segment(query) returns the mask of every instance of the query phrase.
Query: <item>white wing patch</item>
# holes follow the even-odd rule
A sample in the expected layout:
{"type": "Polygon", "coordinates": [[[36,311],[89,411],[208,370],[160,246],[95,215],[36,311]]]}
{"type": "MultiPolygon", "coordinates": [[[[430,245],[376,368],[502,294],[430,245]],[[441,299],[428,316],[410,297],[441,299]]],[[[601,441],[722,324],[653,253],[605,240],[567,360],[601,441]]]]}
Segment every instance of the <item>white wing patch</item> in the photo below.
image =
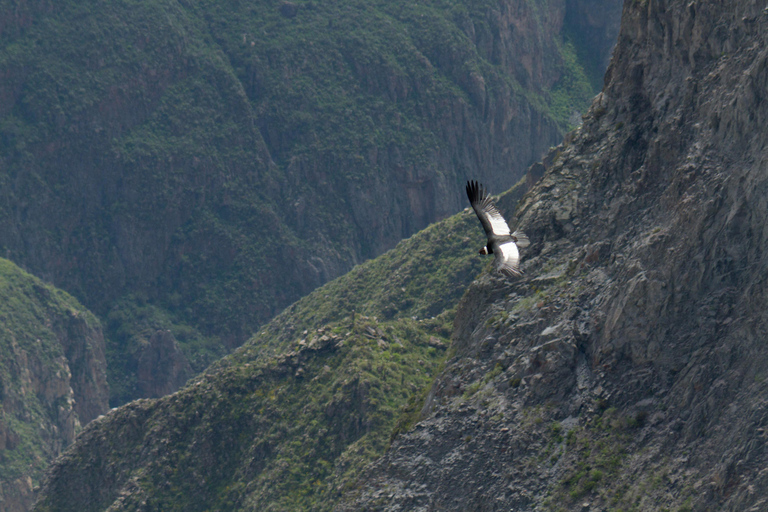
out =
{"type": "Polygon", "coordinates": [[[490,196],[485,198],[481,206],[483,212],[485,213],[488,220],[490,222],[493,233],[497,236],[505,236],[510,235],[510,230],[505,220],[491,200],[490,196]]]}
{"type": "Polygon", "coordinates": [[[520,257],[516,243],[512,241],[498,245],[499,253],[493,251],[497,254],[496,265],[497,270],[507,275],[514,276],[519,276],[523,274],[519,268],[520,257]]]}
{"type": "Polygon", "coordinates": [[[497,236],[503,236],[510,235],[510,230],[504,218],[497,212],[489,212],[488,217],[492,227],[493,233],[497,236]]]}

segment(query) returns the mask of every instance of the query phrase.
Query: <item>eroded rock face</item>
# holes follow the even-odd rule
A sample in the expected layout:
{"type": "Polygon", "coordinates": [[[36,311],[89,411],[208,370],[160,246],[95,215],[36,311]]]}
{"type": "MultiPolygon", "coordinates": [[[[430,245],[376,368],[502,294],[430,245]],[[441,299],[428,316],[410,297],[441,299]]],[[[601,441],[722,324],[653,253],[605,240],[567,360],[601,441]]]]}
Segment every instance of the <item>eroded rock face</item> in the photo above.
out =
{"type": "Polygon", "coordinates": [[[30,276],[7,260],[0,259],[0,404],[0,509],[7,512],[21,512],[31,508],[42,474],[49,462],[70,445],[83,425],[107,411],[108,393],[103,335],[98,321],[72,298],[30,276]]]}
{"type": "Polygon", "coordinates": [[[108,400],[109,392],[106,376],[105,344],[103,334],[100,326],[93,317],[86,319],[89,314],[85,313],[73,312],[63,321],[59,336],[59,340],[64,350],[64,356],[70,372],[70,383],[75,402],[74,409],[81,424],[86,424],[108,410],[108,400]]]}
{"type": "Polygon", "coordinates": [[[762,510],[768,498],[764,441],[768,410],[765,368],[768,364],[766,297],[768,202],[768,12],[755,2],[687,2],[673,1],[625,3],[621,32],[603,93],[597,97],[583,125],[550,155],[547,172],[517,210],[515,220],[534,242],[524,257],[525,278],[510,282],[488,274],[471,286],[457,315],[453,344],[457,352],[431,390],[421,424],[394,443],[388,454],[368,471],[362,492],[350,494],[342,510],[522,510],[533,509],[603,510],[633,506],[646,510],[683,507],[694,510],[762,510]]]}
{"type": "Polygon", "coordinates": [[[137,383],[139,396],[153,398],[160,397],[178,390],[194,374],[187,359],[182,352],[177,342],[169,330],[159,330],[150,336],[145,346],[143,346],[138,357],[137,383]]]}

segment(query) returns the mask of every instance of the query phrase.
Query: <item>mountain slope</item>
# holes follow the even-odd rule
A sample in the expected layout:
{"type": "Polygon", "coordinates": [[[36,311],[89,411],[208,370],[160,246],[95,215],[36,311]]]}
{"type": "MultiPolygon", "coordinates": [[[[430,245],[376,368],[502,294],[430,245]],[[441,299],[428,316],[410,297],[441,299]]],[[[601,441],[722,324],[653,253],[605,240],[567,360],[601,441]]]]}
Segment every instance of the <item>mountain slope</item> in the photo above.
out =
{"type": "MultiPolygon", "coordinates": [[[[768,121],[768,19],[763,6],[735,0],[717,3],[668,1],[625,3],[620,37],[603,93],[596,99],[581,128],[548,155],[545,175],[520,202],[513,223],[526,231],[533,243],[524,257],[525,278],[511,282],[486,272],[473,282],[458,305],[447,359],[424,400],[421,422],[404,421],[389,450],[348,487],[324,503],[339,510],[591,510],[762,510],[768,497],[765,467],[767,333],[765,274],[768,121]]],[[[300,380],[305,359],[339,344],[331,335],[320,345],[298,317],[290,320],[288,312],[259,334],[267,345],[269,336],[284,336],[273,345],[301,347],[294,355],[270,356],[253,343],[225,360],[194,386],[160,401],[141,402],[116,411],[91,426],[54,468],[41,496],[38,510],[68,510],[112,503],[115,509],[147,510],[174,494],[156,483],[187,481],[196,487],[214,483],[200,508],[231,499],[235,508],[248,508],[259,496],[255,488],[228,488],[215,475],[231,466],[203,457],[183,478],[164,465],[165,441],[176,440],[190,423],[201,430],[209,424],[190,419],[198,409],[182,404],[220,381],[220,397],[256,396],[265,369],[287,364],[283,378],[300,380]],[[109,428],[130,426],[129,453],[139,461],[119,465],[117,440],[109,428]],[[156,410],[156,422],[137,421],[156,410]],[[77,485],[92,480],[103,485],[77,485]]],[[[246,465],[216,450],[225,463],[249,468],[248,481],[274,459],[251,442],[254,432],[237,421],[258,421],[258,411],[231,418],[237,407],[221,409],[225,440],[241,435],[249,451],[246,465]]],[[[343,329],[354,339],[355,315],[334,324],[333,308],[322,310],[324,296],[319,289],[296,308],[343,329]]],[[[370,349],[399,334],[371,329],[370,349]]],[[[393,294],[380,294],[399,311],[393,294]]],[[[388,322],[409,322],[395,312],[388,322]]],[[[459,243],[461,230],[446,239],[459,243]]],[[[364,380],[389,373],[373,371],[364,380]]],[[[462,268],[457,262],[439,270],[462,268]]],[[[364,358],[378,362],[370,351],[364,358]]]]}
{"type": "Polygon", "coordinates": [[[358,263],[391,248],[401,239],[460,208],[460,187],[467,176],[481,179],[497,190],[511,186],[546,148],[560,140],[563,129],[594,93],[584,69],[608,55],[613,39],[601,37],[591,53],[581,35],[617,24],[609,1],[594,15],[585,15],[583,1],[385,2],[362,1],[221,3],[204,1],[91,2],[0,2],[0,247],[9,258],[71,293],[103,319],[108,333],[112,403],[165,393],[239,344],[285,306],[358,263]],[[151,359],[160,345],[168,347],[166,360],[177,370],[163,381],[143,382],[141,367],[161,364],[151,359]],[[167,332],[164,344],[157,342],[158,332],[167,332]]]}
{"type": "Polygon", "coordinates": [[[29,510],[35,497],[33,492],[49,462],[70,445],[82,426],[107,410],[108,387],[106,382],[105,349],[101,328],[95,317],[68,295],[27,274],[7,260],[0,259],[0,385],[0,498],[3,510],[10,512],[29,510]]]}
{"type": "Polygon", "coordinates": [[[664,2],[625,2],[621,32],[603,92],[595,101],[582,127],[553,152],[545,176],[517,208],[517,220],[533,242],[523,267],[527,277],[511,283],[486,275],[474,282],[458,309],[452,343],[457,353],[437,379],[426,402],[423,419],[365,473],[359,490],[347,495],[339,510],[763,510],[768,499],[766,475],[766,331],[766,203],[768,196],[768,101],[768,11],[752,2],[664,2]]]}

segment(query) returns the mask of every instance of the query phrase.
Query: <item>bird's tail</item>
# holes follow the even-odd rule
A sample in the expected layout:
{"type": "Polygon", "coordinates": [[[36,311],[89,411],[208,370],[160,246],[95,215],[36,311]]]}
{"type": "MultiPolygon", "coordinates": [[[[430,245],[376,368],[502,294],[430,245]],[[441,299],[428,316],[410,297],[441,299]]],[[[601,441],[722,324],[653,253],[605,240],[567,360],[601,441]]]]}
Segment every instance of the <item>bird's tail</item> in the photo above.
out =
{"type": "Polygon", "coordinates": [[[529,239],[525,233],[520,230],[516,230],[511,236],[512,236],[516,243],[518,247],[524,248],[530,245],[529,239]]]}

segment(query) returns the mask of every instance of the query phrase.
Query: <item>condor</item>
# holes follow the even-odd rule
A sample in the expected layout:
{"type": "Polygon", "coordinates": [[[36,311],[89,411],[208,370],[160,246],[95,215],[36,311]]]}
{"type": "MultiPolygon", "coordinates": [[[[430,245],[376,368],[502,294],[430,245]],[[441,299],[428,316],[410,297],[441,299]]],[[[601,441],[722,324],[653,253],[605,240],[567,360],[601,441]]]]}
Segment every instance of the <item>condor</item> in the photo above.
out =
{"type": "Polygon", "coordinates": [[[526,247],[530,244],[527,237],[520,229],[511,234],[507,223],[494,204],[482,185],[475,181],[469,181],[466,187],[467,195],[471,205],[480,221],[487,237],[487,245],[480,249],[479,254],[491,254],[495,255],[494,269],[509,277],[518,277],[523,274],[519,267],[520,260],[519,247],[526,247]]]}

